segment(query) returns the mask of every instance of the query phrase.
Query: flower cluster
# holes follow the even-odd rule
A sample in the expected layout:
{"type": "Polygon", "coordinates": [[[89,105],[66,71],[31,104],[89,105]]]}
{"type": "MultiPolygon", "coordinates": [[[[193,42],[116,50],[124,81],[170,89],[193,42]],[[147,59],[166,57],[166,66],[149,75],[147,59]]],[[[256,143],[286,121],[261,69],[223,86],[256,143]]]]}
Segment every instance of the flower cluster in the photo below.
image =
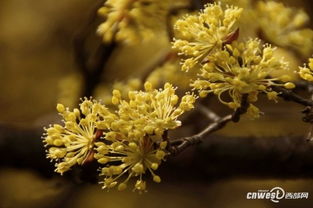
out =
{"type": "Polygon", "coordinates": [[[104,42],[110,42],[113,40],[120,41],[124,41],[128,43],[133,43],[137,42],[141,40],[146,40],[151,38],[156,32],[160,33],[165,27],[165,20],[170,4],[170,0],[161,0],[163,1],[155,0],[109,0],[105,2],[104,6],[99,9],[98,13],[105,18],[105,22],[99,25],[97,33],[104,37],[103,38],[104,42]]]}
{"type": "Polygon", "coordinates": [[[273,55],[274,48],[269,45],[262,45],[261,41],[254,39],[250,39],[249,41],[242,43],[235,41],[231,44],[226,45],[224,49],[213,54],[210,62],[203,65],[199,79],[195,80],[191,85],[200,92],[200,96],[204,97],[209,93],[213,93],[217,95],[220,101],[225,104],[234,109],[240,107],[242,95],[247,93],[248,95],[249,102],[255,102],[259,93],[264,92],[270,100],[276,100],[277,96],[277,92],[273,91],[272,86],[282,86],[288,89],[295,87],[293,83],[287,81],[291,78],[285,75],[280,77],[272,78],[270,76],[271,72],[277,70],[287,70],[287,65],[283,60],[275,58],[273,55]],[[222,95],[227,92],[232,100],[228,102],[223,99],[222,95]]]}
{"type": "Polygon", "coordinates": [[[299,72],[300,77],[305,80],[312,82],[313,80],[313,58],[311,58],[310,57],[308,66],[300,67],[298,68],[300,69],[299,72]]]}
{"type": "Polygon", "coordinates": [[[145,91],[129,91],[129,99],[124,101],[119,90],[113,90],[112,103],[116,106],[117,110],[113,113],[102,104],[94,100],[84,99],[80,105],[80,108],[72,111],[60,104],[57,105],[57,110],[63,118],[64,126],[56,124],[45,129],[43,140],[47,149],[47,157],[56,162],[56,172],[63,174],[75,165],[82,165],[89,161],[96,159],[99,164],[106,165],[101,170],[100,176],[104,176],[103,187],[107,189],[117,186],[118,190],[124,190],[130,178],[134,177],[138,178],[134,189],[141,192],[146,190],[146,186],[143,176],[146,173],[151,173],[154,181],[159,183],[162,180],[154,172],[168,153],[166,152],[167,140],[165,131],[179,127],[181,123],[178,119],[179,116],[193,108],[196,97],[188,93],[180,99],[175,93],[175,88],[170,84],[166,83],[163,89],[153,89],[151,83],[145,82],[145,91]],[[127,175],[126,179],[120,182],[118,181],[127,175]]]}
{"type": "Polygon", "coordinates": [[[60,104],[57,105],[57,110],[63,118],[64,126],[57,124],[45,129],[44,140],[45,146],[48,148],[46,157],[56,161],[56,172],[62,174],[67,171],[76,164],[81,165],[90,159],[93,155],[94,142],[98,139],[97,129],[108,129],[112,121],[116,119],[115,115],[109,112],[107,108],[96,101],[85,99],[80,105],[80,109],[76,108],[72,111],[60,104]]]}
{"type": "Polygon", "coordinates": [[[140,138],[145,135],[149,135],[159,141],[165,130],[174,129],[180,126],[181,122],[176,119],[185,112],[190,110],[194,107],[195,97],[196,96],[188,94],[184,95],[179,103],[179,98],[175,93],[175,89],[171,84],[167,83],[165,84],[163,89],[153,89],[152,84],[147,81],[144,86],[146,91],[129,91],[129,101],[122,100],[120,91],[116,90],[113,91],[112,103],[118,106],[118,112],[120,119],[112,123],[112,129],[118,128],[130,138],[140,138]]]}
{"type": "Polygon", "coordinates": [[[237,20],[239,19],[242,9],[235,7],[228,7],[224,10],[220,4],[207,4],[203,11],[195,15],[188,15],[176,22],[174,29],[178,31],[180,38],[174,39],[173,48],[179,51],[179,55],[183,55],[185,58],[183,61],[182,70],[187,71],[202,62],[209,59],[209,55],[217,50],[221,49],[223,44],[229,42],[238,32],[237,20]]]}
{"type": "Polygon", "coordinates": [[[281,3],[270,1],[266,2],[260,1],[257,5],[256,10],[258,18],[259,25],[262,32],[266,39],[278,46],[284,47],[288,47],[298,51],[305,56],[307,56],[311,54],[313,50],[313,30],[308,28],[304,28],[305,24],[309,22],[309,17],[304,11],[286,7],[281,3]]]}
{"type": "Polygon", "coordinates": [[[253,0],[215,0],[223,5],[231,5],[236,6],[243,9],[243,10],[238,21],[238,25],[240,25],[240,35],[243,37],[255,37],[257,36],[258,28],[258,24],[256,24],[258,21],[257,14],[255,11],[254,4],[253,0]]]}
{"type": "Polygon", "coordinates": [[[141,192],[146,190],[146,184],[142,177],[147,172],[151,174],[154,182],[159,183],[161,182],[161,178],[153,172],[158,169],[161,162],[165,157],[167,153],[165,149],[167,145],[166,141],[158,142],[160,143],[155,142],[148,136],[137,138],[130,138],[121,132],[117,131],[112,131],[106,134],[105,139],[111,143],[109,145],[102,142],[95,143],[97,147],[95,157],[100,164],[107,164],[107,166],[102,168],[100,175],[104,176],[103,184],[103,188],[109,189],[117,186],[119,191],[126,189],[128,181],[133,177],[138,178],[134,186],[134,190],[141,192]],[[127,176],[123,179],[126,174],[127,176]]]}

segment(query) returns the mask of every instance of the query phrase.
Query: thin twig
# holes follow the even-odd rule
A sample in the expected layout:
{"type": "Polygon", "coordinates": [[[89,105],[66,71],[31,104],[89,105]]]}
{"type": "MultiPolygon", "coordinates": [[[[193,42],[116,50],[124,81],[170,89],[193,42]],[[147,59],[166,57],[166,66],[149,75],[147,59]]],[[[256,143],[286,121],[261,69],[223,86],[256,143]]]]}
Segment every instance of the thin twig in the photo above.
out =
{"type": "Polygon", "coordinates": [[[181,181],[187,180],[194,182],[194,180],[204,181],[221,179],[227,177],[245,176],[263,178],[297,178],[301,177],[306,178],[312,178],[313,174],[313,158],[311,157],[313,149],[313,144],[307,142],[305,138],[300,136],[261,137],[257,136],[241,137],[227,137],[215,134],[204,138],[198,149],[192,149],[181,157],[172,158],[167,161],[168,163],[166,170],[167,171],[161,174],[168,178],[172,177],[181,181]],[[166,172],[171,175],[166,176],[166,172]],[[187,170],[196,170],[194,171],[185,171],[187,170]]]}
{"type": "Polygon", "coordinates": [[[292,101],[300,104],[306,106],[313,106],[313,101],[311,100],[306,99],[300,96],[293,92],[282,87],[279,87],[275,86],[273,87],[272,87],[274,91],[279,92],[278,96],[279,96],[286,100],[287,101],[292,101]]]}
{"type": "MultiPolygon", "coordinates": [[[[308,143],[304,137],[288,136],[266,138],[242,137],[242,138],[219,136],[215,134],[214,136],[210,135],[203,138],[203,142],[200,149],[195,152],[191,152],[189,160],[185,160],[181,161],[177,158],[170,160],[166,170],[164,169],[163,175],[169,177],[174,172],[186,173],[179,170],[183,167],[178,164],[184,164],[183,169],[190,168],[196,169],[196,175],[200,177],[200,173],[209,174],[213,177],[223,177],[231,175],[244,175],[266,177],[273,177],[277,176],[296,177],[302,176],[313,177],[313,161],[312,157],[313,143],[308,143]],[[207,170],[214,166],[214,171],[208,172],[207,170]],[[240,146],[240,151],[237,150],[240,146]],[[225,152],[225,149],[230,150],[225,152]]],[[[33,171],[47,177],[58,176],[57,174],[53,174],[53,164],[46,159],[44,149],[40,137],[43,128],[21,129],[17,127],[5,127],[0,125],[0,152],[2,160],[0,160],[0,166],[3,167],[31,169],[33,171]]],[[[65,174],[62,178],[66,181],[77,184],[83,182],[93,181],[94,175],[97,176],[97,171],[93,172],[92,177],[89,170],[85,175],[89,178],[82,177],[80,181],[76,182],[76,177],[82,173],[75,169],[65,174]]],[[[184,175],[179,175],[182,177],[190,178],[190,173],[184,175]]]]}
{"type": "Polygon", "coordinates": [[[93,55],[90,54],[86,48],[86,43],[88,38],[90,34],[94,34],[95,29],[93,23],[95,22],[97,15],[97,9],[104,3],[101,1],[95,5],[95,6],[91,11],[88,19],[76,36],[73,43],[74,53],[75,60],[78,66],[78,70],[80,71],[83,76],[84,82],[84,89],[81,95],[88,97],[92,95],[95,88],[101,80],[102,75],[104,71],[105,66],[108,60],[116,47],[116,43],[113,42],[108,44],[99,43],[98,47],[93,55]]]}
{"type": "Polygon", "coordinates": [[[239,122],[240,118],[241,115],[247,112],[247,110],[249,106],[248,98],[248,94],[244,94],[242,97],[241,103],[240,107],[236,109],[232,116],[232,121],[235,122],[239,122]]]}
{"type": "Polygon", "coordinates": [[[199,143],[208,135],[220,129],[222,129],[229,121],[237,122],[240,120],[240,116],[245,113],[246,113],[247,109],[249,106],[248,99],[247,101],[248,96],[249,95],[245,94],[242,96],[242,100],[241,105],[232,115],[228,115],[223,117],[212,123],[203,130],[195,135],[174,140],[173,139],[170,143],[169,150],[172,154],[172,155],[176,155],[184,150],[188,147],[199,143]]]}
{"type": "Polygon", "coordinates": [[[216,122],[219,120],[220,120],[220,116],[218,115],[213,111],[207,107],[202,104],[199,104],[197,107],[197,109],[211,121],[216,122]]]}
{"type": "Polygon", "coordinates": [[[205,136],[214,132],[224,127],[226,124],[227,123],[232,120],[232,115],[227,115],[216,122],[212,123],[202,131],[199,133],[189,137],[186,137],[171,141],[169,151],[171,151],[172,155],[175,155],[181,152],[187,148],[187,147],[200,143],[205,136]]]}

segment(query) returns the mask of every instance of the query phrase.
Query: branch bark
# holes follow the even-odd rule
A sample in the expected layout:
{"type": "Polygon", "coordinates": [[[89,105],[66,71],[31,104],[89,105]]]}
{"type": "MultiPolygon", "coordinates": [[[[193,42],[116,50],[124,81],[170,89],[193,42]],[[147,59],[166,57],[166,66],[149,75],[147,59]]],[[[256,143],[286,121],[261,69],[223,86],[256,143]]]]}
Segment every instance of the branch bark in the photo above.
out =
{"type": "MultiPolygon", "coordinates": [[[[195,175],[197,179],[207,181],[208,177],[213,180],[220,178],[235,176],[264,177],[294,178],[307,177],[313,178],[313,144],[307,141],[305,137],[295,136],[287,136],[272,138],[256,138],[252,137],[244,138],[230,138],[214,134],[204,138],[202,143],[186,150],[185,153],[169,159],[165,164],[161,166],[160,174],[167,178],[193,180],[195,175]],[[187,170],[198,170],[196,171],[185,171],[187,170]]],[[[54,167],[45,156],[45,152],[40,137],[42,133],[42,129],[21,129],[14,127],[8,127],[0,126],[0,152],[1,156],[0,167],[8,167],[30,169],[46,177],[59,176],[53,172],[54,167]]],[[[96,181],[97,171],[84,166],[83,168],[77,167],[65,174],[63,178],[71,182],[79,181],[84,183],[96,181]],[[81,172],[85,168],[93,171],[81,172]]]]}
{"type": "Polygon", "coordinates": [[[86,47],[86,43],[90,35],[90,34],[94,34],[95,29],[93,24],[95,21],[97,16],[97,12],[96,12],[103,3],[101,0],[99,3],[97,3],[90,13],[89,18],[77,34],[73,41],[74,57],[77,64],[79,70],[83,76],[84,82],[84,88],[82,93],[82,97],[91,97],[96,86],[100,83],[102,75],[104,72],[105,66],[112,54],[117,45],[115,42],[105,44],[99,41],[99,45],[94,54],[89,53],[86,47]]]}
{"type": "Polygon", "coordinates": [[[287,136],[267,138],[257,138],[253,137],[245,138],[229,138],[211,134],[209,138],[204,138],[202,143],[189,149],[176,157],[169,159],[168,167],[164,167],[169,174],[169,178],[173,177],[178,180],[199,180],[203,181],[214,180],[221,178],[232,177],[246,177],[271,178],[313,178],[313,159],[312,155],[313,149],[313,143],[307,141],[305,137],[297,136],[287,136]],[[189,171],[185,174],[186,170],[197,170],[195,171],[189,171]],[[170,174],[175,172],[175,176],[170,174]]]}
{"type": "Polygon", "coordinates": [[[311,100],[306,99],[300,96],[293,92],[282,87],[279,87],[275,86],[273,87],[272,87],[274,91],[279,92],[278,96],[282,97],[283,99],[287,101],[291,101],[295,102],[304,106],[313,106],[313,101],[311,100]]]}
{"type": "MultiPolygon", "coordinates": [[[[223,128],[227,123],[231,121],[235,122],[239,122],[240,118],[240,116],[246,112],[249,106],[248,98],[248,94],[244,94],[242,97],[241,106],[235,110],[235,112],[231,115],[223,116],[225,117],[220,118],[206,127],[205,129],[198,133],[192,136],[182,138],[170,141],[170,144],[168,148],[172,155],[176,155],[191,146],[200,143],[206,137],[216,131],[223,128]]],[[[217,115],[215,115],[215,118],[217,118],[217,115]]]]}

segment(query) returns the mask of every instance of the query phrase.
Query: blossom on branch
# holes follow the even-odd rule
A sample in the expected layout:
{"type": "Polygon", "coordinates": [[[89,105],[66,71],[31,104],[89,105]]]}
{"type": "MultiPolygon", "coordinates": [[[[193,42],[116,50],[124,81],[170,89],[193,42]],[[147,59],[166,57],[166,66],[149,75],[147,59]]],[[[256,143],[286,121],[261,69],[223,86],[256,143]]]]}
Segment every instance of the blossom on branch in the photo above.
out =
{"type": "Polygon", "coordinates": [[[109,128],[111,122],[116,119],[115,115],[109,112],[107,108],[96,101],[84,99],[80,105],[80,109],[76,108],[72,111],[60,104],[57,105],[57,109],[59,113],[63,118],[64,127],[58,124],[51,125],[49,128],[45,128],[45,132],[43,137],[43,141],[48,150],[47,151],[47,158],[56,161],[56,172],[62,174],[67,171],[73,166],[77,164],[80,165],[84,164],[87,160],[92,159],[94,144],[101,135],[101,132],[95,131],[98,129],[105,129],[109,128]]]}
{"type": "Polygon", "coordinates": [[[118,110],[119,120],[113,122],[111,126],[113,130],[117,128],[124,133],[130,138],[141,138],[146,135],[149,135],[154,138],[160,139],[166,130],[174,129],[180,126],[182,124],[178,119],[179,116],[193,108],[196,97],[191,94],[186,94],[180,99],[175,93],[176,88],[168,83],[165,84],[163,89],[153,89],[152,84],[148,82],[144,83],[145,91],[129,91],[129,101],[121,99],[121,95],[120,91],[116,90],[113,91],[112,103],[118,106],[118,110]]]}
{"type": "Polygon", "coordinates": [[[298,68],[300,69],[298,73],[299,73],[300,77],[305,80],[312,82],[313,80],[313,58],[310,58],[309,61],[308,66],[300,67],[298,68]]]}
{"type": "Polygon", "coordinates": [[[174,27],[178,32],[180,34],[178,38],[174,39],[173,48],[179,51],[179,55],[183,56],[182,67],[182,71],[187,71],[204,61],[210,59],[209,56],[217,50],[220,50],[224,44],[235,39],[238,34],[238,27],[237,22],[243,9],[236,7],[228,6],[224,10],[220,4],[207,4],[203,11],[195,15],[187,15],[183,18],[177,21],[174,27]]]}
{"type": "Polygon", "coordinates": [[[294,84],[289,81],[290,77],[285,75],[278,77],[271,77],[271,72],[277,70],[287,70],[289,65],[281,59],[277,59],[273,55],[274,48],[269,45],[262,45],[261,41],[256,39],[252,39],[243,43],[235,41],[231,44],[225,46],[224,50],[219,51],[212,55],[211,61],[203,65],[203,66],[200,70],[199,78],[192,83],[192,86],[199,91],[201,97],[205,97],[209,93],[213,93],[217,95],[220,102],[227,105],[231,108],[236,109],[240,107],[241,99],[244,94],[248,94],[248,102],[254,102],[257,100],[258,94],[262,92],[267,94],[267,97],[271,100],[277,100],[277,93],[271,88],[274,86],[282,86],[288,89],[294,88],[294,84]],[[224,92],[230,96],[231,101],[226,101],[223,97],[224,92]]]}

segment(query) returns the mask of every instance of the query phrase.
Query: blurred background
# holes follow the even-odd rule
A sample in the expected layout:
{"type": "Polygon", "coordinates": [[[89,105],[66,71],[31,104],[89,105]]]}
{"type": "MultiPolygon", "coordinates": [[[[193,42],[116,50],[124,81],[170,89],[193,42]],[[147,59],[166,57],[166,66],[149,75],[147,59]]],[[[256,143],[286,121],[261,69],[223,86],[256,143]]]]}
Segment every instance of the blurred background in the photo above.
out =
{"type": "MultiPolygon", "coordinates": [[[[170,46],[167,35],[160,34],[147,42],[130,45],[112,43],[108,44],[101,44],[101,38],[94,33],[103,19],[96,17],[96,8],[101,7],[101,2],[92,0],[65,0],[61,1],[41,0],[0,0],[0,139],[0,208],[25,207],[59,208],[64,207],[104,207],[111,208],[156,207],[170,208],[199,207],[252,207],[257,208],[284,207],[313,207],[313,146],[304,139],[311,126],[301,121],[301,105],[280,101],[278,105],[261,98],[258,105],[265,114],[260,119],[252,121],[244,117],[241,122],[229,125],[215,134],[207,141],[162,164],[158,174],[162,177],[162,183],[156,184],[148,180],[148,193],[140,194],[129,191],[122,192],[112,191],[108,192],[101,190],[101,185],[94,182],[89,173],[78,168],[62,177],[53,172],[54,167],[45,157],[45,151],[41,142],[43,127],[60,121],[55,109],[56,103],[61,102],[73,108],[82,96],[93,96],[106,101],[113,85],[122,88],[140,88],[140,80],[145,79],[151,70],[159,66],[161,61],[168,55],[170,46]],[[268,200],[246,200],[247,192],[269,189],[278,186],[289,192],[309,192],[309,200],[281,200],[277,205],[268,200]]],[[[208,120],[200,112],[184,117],[185,128],[173,133],[173,137],[195,133],[207,124],[208,120]],[[194,122],[196,118],[198,122],[195,128],[194,122]]],[[[313,18],[313,9],[312,2],[308,0],[285,0],[284,4],[303,9],[313,18]]],[[[302,65],[309,56],[300,58],[295,54],[287,50],[281,49],[281,53],[295,65],[302,65]]],[[[209,101],[211,108],[222,114],[229,112],[211,97],[209,101]]],[[[312,28],[312,22],[307,27],[312,28]]]]}

